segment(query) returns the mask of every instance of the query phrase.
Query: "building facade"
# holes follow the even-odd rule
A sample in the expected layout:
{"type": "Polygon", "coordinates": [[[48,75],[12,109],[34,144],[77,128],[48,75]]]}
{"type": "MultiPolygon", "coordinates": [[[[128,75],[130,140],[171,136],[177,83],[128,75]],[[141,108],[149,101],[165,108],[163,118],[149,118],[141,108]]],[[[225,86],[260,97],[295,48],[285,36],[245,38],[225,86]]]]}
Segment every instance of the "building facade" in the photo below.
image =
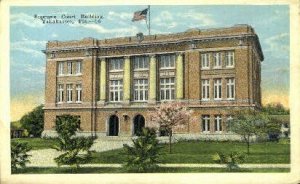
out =
{"type": "Polygon", "coordinates": [[[100,40],[89,38],[77,41],[48,41],[45,52],[47,57],[46,66],[45,109],[45,122],[43,136],[54,136],[55,119],[60,115],[69,114],[80,117],[81,134],[103,136],[134,136],[143,127],[148,125],[151,119],[149,112],[153,111],[156,106],[165,101],[181,101],[194,111],[193,115],[198,121],[189,122],[185,128],[177,129],[172,134],[179,136],[187,136],[221,138],[230,135],[230,131],[226,130],[225,122],[231,118],[231,111],[247,108],[259,109],[261,105],[261,63],[264,58],[258,37],[252,27],[248,25],[236,25],[232,27],[202,30],[191,29],[181,33],[135,37],[125,37],[100,40]]]}

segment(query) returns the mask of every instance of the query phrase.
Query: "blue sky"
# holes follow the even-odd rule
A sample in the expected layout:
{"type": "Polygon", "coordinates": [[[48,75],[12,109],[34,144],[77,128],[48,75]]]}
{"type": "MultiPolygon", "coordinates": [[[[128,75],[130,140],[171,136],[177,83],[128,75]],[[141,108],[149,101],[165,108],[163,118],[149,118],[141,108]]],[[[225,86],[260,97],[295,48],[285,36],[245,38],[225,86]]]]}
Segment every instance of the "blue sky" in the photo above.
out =
{"type": "MultiPolygon", "coordinates": [[[[72,7],[56,7],[11,7],[10,12],[10,41],[11,91],[12,106],[28,98],[32,99],[29,103],[33,106],[43,102],[45,78],[44,74],[45,70],[45,57],[41,50],[45,49],[46,42],[49,40],[76,40],[88,37],[93,37],[99,39],[110,38],[124,36],[132,36],[139,32],[147,33],[145,21],[132,22],[133,12],[146,8],[148,6],[106,6],[72,7]],[[43,15],[49,15],[74,14],[77,16],[84,13],[92,13],[104,16],[101,23],[97,24],[44,24],[39,20],[34,18],[34,14],[43,15]]],[[[285,5],[225,5],[201,6],[194,5],[192,6],[151,6],[151,34],[158,34],[178,32],[182,32],[190,28],[197,28],[201,29],[223,27],[228,27],[237,24],[249,24],[254,28],[259,37],[265,58],[262,64],[262,85],[263,95],[273,94],[274,95],[278,94],[288,96],[289,87],[289,7],[285,5]]]]}

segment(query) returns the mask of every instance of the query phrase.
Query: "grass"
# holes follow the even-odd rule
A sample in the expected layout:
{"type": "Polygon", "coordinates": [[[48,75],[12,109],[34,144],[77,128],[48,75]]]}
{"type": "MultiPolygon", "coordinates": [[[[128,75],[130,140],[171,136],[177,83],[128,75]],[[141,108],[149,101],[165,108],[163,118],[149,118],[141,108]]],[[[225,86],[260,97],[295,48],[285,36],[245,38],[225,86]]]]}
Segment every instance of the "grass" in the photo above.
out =
{"type": "MultiPolygon", "coordinates": [[[[183,141],[172,144],[172,152],[170,155],[168,152],[168,145],[163,143],[160,153],[161,155],[159,160],[163,163],[214,163],[211,158],[213,154],[217,152],[228,153],[235,151],[240,152],[246,153],[246,147],[245,143],[239,142],[230,142],[202,141],[183,141]]],[[[245,163],[290,163],[290,144],[281,144],[274,142],[262,142],[251,144],[250,149],[250,155],[247,155],[246,158],[245,163]]],[[[124,163],[125,159],[123,149],[117,149],[104,152],[97,152],[92,154],[92,159],[90,163],[124,163]]],[[[15,139],[12,139],[12,142],[27,142],[32,148],[34,150],[51,148],[56,143],[55,139],[27,138],[19,138],[15,139]]]]}
{"type": "Polygon", "coordinates": [[[53,145],[57,144],[57,141],[54,139],[50,139],[34,138],[15,138],[10,140],[12,141],[10,142],[18,142],[22,143],[27,142],[28,144],[32,149],[32,150],[47,149],[52,148],[53,145]]]}
{"type": "MultiPolygon", "coordinates": [[[[102,167],[94,167],[78,168],[78,169],[67,167],[47,167],[43,168],[39,167],[29,167],[27,168],[19,169],[14,173],[12,174],[42,174],[73,173],[127,173],[127,171],[122,168],[102,167]]],[[[201,172],[208,173],[219,173],[230,172],[225,168],[208,168],[210,167],[202,168],[191,168],[185,167],[181,168],[165,167],[160,167],[153,173],[197,173],[201,172]]],[[[248,172],[271,173],[286,172],[290,172],[290,169],[284,168],[256,168],[252,169],[241,169],[233,172],[248,172]]]]}
{"type": "MultiPolygon", "coordinates": [[[[228,153],[235,151],[240,152],[246,152],[246,144],[239,142],[217,142],[191,141],[189,142],[179,142],[172,145],[172,152],[170,155],[168,152],[168,145],[163,145],[161,152],[161,157],[160,159],[162,163],[214,163],[211,158],[213,154],[217,152],[228,153]]],[[[247,155],[246,158],[245,163],[290,163],[290,144],[279,144],[275,142],[266,142],[264,143],[255,143],[251,144],[250,149],[250,155],[247,155]]],[[[122,149],[118,149],[99,153],[93,153],[92,163],[123,163],[125,158],[124,157],[124,153],[122,149]]]]}

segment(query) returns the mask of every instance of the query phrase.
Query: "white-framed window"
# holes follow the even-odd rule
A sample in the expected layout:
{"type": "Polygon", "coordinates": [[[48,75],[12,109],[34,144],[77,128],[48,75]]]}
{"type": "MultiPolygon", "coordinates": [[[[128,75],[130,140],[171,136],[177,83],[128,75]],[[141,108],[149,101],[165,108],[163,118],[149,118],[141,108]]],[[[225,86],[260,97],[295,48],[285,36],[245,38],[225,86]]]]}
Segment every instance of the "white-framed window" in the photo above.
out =
{"type": "Polygon", "coordinates": [[[81,61],[77,61],[76,64],[76,74],[81,74],[82,72],[82,62],[81,61]]]}
{"type": "Polygon", "coordinates": [[[64,100],[64,85],[62,84],[58,84],[57,93],[57,101],[58,103],[62,103],[64,100]]]}
{"type": "Polygon", "coordinates": [[[226,67],[234,67],[234,52],[232,51],[228,51],[225,53],[225,57],[226,67]]]}
{"type": "Polygon", "coordinates": [[[134,70],[148,69],[149,67],[149,57],[147,56],[136,56],[132,58],[133,60],[134,70]]]}
{"type": "Polygon", "coordinates": [[[227,81],[226,87],[227,95],[227,99],[230,100],[234,100],[235,98],[235,79],[233,78],[228,78],[227,81]]]}
{"type": "Polygon", "coordinates": [[[201,69],[209,69],[210,67],[210,60],[209,53],[203,53],[205,54],[201,54],[201,69]]]}
{"type": "Polygon", "coordinates": [[[201,81],[202,85],[202,100],[209,100],[210,96],[209,97],[210,89],[210,83],[209,79],[205,79],[201,81]]]}
{"type": "Polygon", "coordinates": [[[148,99],[148,80],[146,79],[135,79],[134,82],[134,101],[147,101],[148,99]]]}
{"type": "Polygon", "coordinates": [[[67,70],[69,75],[73,74],[73,62],[67,62],[67,70]]]}
{"type": "Polygon", "coordinates": [[[64,62],[58,62],[58,76],[62,76],[64,73],[64,62]]]}
{"type": "Polygon", "coordinates": [[[222,120],[221,115],[216,115],[214,119],[215,121],[214,120],[215,124],[215,132],[222,132],[222,120]]]}
{"type": "Polygon", "coordinates": [[[76,102],[82,102],[82,85],[80,84],[76,84],[76,102]]]}
{"type": "Polygon", "coordinates": [[[161,55],[159,56],[160,68],[175,68],[175,54],[171,54],[167,55],[161,55]]]}
{"type": "Polygon", "coordinates": [[[221,52],[215,52],[214,54],[213,52],[214,64],[214,68],[221,68],[222,66],[221,52]]]}
{"type": "Polygon", "coordinates": [[[109,96],[110,102],[119,102],[123,100],[123,81],[121,80],[111,80],[109,85],[109,89],[110,91],[109,96]]]}
{"type": "Polygon", "coordinates": [[[227,132],[231,132],[232,128],[230,127],[232,127],[232,123],[233,117],[230,115],[228,115],[227,118],[226,122],[227,120],[227,132]]]}
{"type": "Polygon", "coordinates": [[[202,132],[209,132],[210,130],[210,116],[208,115],[203,115],[202,118],[202,132]]]}
{"type": "Polygon", "coordinates": [[[161,78],[160,81],[160,99],[163,100],[171,100],[175,99],[175,81],[174,77],[170,77],[172,78],[161,78]]]}
{"type": "Polygon", "coordinates": [[[221,100],[222,96],[222,80],[220,79],[214,79],[214,99],[217,100],[221,100]]]}
{"type": "Polygon", "coordinates": [[[74,85],[70,84],[65,85],[67,86],[67,101],[68,103],[72,102],[73,98],[73,86],[74,85]]]}
{"type": "Polygon", "coordinates": [[[109,67],[110,71],[119,70],[123,70],[123,66],[124,60],[123,58],[112,58],[110,59],[109,60],[109,67]]]}

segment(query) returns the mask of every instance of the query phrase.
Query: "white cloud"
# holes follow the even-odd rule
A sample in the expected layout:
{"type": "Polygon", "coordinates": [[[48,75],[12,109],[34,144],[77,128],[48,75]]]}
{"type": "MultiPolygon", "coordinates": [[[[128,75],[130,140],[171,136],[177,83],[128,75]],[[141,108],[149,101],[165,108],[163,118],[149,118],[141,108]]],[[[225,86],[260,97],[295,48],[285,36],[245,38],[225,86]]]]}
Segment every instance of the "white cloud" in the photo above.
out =
{"type": "Polygon", "coordinates": [[[185,12],[177,14],[180,17],[186,18],[186,19],[198,21],[196,23],[202,26],[212,26],[216,25],[216,21],[214,20],[210,14],[200,13],[202,12],[196,12],[192,10],[187,11],[189,12],[185,12]]]}
{"type": "Polygon", "coordinates": [[[119,19],[124,20],[131,20],[133,16],[133,13],[119,12],[118,13],[113,11],[110,11],[108,14],[107,19],[112,20],[121,20],[119,19]]]}
{"type": "Polygon", "coordinates": [[[45,26],[46,25],[42,23],[41,20],[37,19],[34,18],[34,17],[24,13],[17,13],[15,14],[11,14],[10,17],[11,24],[23,24],[29,27],[37,28],[45,26]]]}
{"type": "Polygon", "coordinates": [[[162,11],[157,17],[153,19],[152,23],[158,26],[168,28],[166,29],[171,29],[177,27],[175,26],[179,26],[178,25],[177,21],[175,21],[173,15],[168,11],[162,11]]]}
{"type": "Polygon", "coordinates": [[[36,73],[43,74],[45,73],[45,67],[43,66],[33,66],[29,64],[27,65],[25,65],[24,68],[25,71],[36,73]]]}
{"type": "Polygon", "coordinates": [[[125,28],[116,28],[108,29],[102,26],[103,25],[95,24],[73,24],[69,26],[75,27],[79,27],[92,30],[102,34],[116,34],[118,36],[134,35],[139,31],[137,27],[135,26],[133,26],[125,28]]]}
{"type": "Polygon", "coordinates": [[[265,51],[266,52],[270,51],[275,53],[280,52],[288,52],[289,50],[289,46],[286,41],[288,41],[289,33],[283,33],[273,36],[270,37],[264,40],[268,47],[265,51]]]}
{"type": "Polygon", "coordinates": [[[46,45],[46,41],[29,40],[26,38],[22,38],[23,41],[19,41],[11,43],[11,48],[13,51],[17,51],[24,52],[30,54],[35,57],[39,57],[44,55],[43,54],[41,51],[45,46],[46,45]]]}
{"type": "Polygon", "coordinates": [[[51,36],[53,38],[55,38],[59,36],[55,33],[52,33],[51,36]]]}

